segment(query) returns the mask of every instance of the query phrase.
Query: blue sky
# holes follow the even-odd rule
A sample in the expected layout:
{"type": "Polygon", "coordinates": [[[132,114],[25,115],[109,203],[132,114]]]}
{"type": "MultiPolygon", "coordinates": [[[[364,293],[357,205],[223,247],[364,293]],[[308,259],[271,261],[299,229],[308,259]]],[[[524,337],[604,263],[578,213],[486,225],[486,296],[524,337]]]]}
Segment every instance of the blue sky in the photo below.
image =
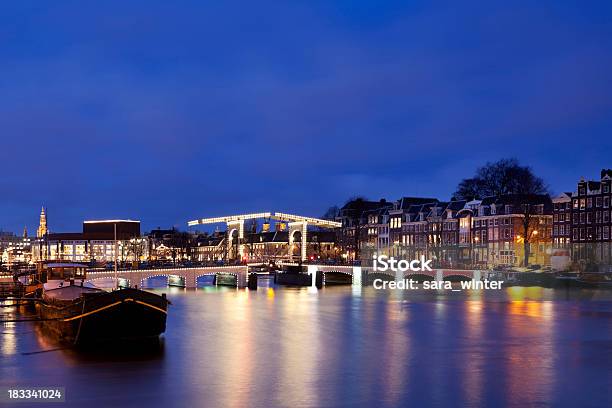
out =
{"type": "Polygon", "coordinates": [[[608,2],[523,1],[407,2],[326,1],[224,2],[178,1],[81,1],[7,1],[0,6],[0,160],[4,170],[0,180],[0,228],[18,231],[36,226],[41,204],[48,207],[50,228],[55,231],[79,230],[82,219],[117,217],[142,219],[143,229],[184,225],[188,219],[250,211],[285,211],[315,216],[355,195],[393,199],[407,194],[449,198],[460,179],[471,175],[477,166],[504,157],[516,157],[546,180],[553,192],[573,189],[579,176],[597,177],[601,167],[612,167],[612,5],[608,2]]]}

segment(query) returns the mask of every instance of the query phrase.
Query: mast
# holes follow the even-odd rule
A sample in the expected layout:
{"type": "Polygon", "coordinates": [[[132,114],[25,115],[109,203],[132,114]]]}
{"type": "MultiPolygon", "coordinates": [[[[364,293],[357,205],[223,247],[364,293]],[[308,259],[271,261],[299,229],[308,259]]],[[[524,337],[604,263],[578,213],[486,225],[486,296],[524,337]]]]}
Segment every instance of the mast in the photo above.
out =
{"type": "Polygon", "coordinates": [[[117,253],[118,249],[117,242],[117,225],[118,224],[114,223],[114,277],[116,286],[115,289],[117,289],[119,285],[118,284],[118,277],[117,258],[117,253]]]}

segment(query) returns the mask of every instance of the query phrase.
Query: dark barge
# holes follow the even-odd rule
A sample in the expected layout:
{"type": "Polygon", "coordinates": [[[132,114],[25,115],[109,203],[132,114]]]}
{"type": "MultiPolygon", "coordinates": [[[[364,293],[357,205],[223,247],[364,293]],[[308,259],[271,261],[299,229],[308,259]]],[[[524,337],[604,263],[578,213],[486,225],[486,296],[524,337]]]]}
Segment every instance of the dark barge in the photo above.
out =
{"type": "Polygon", "coordinates": [[[84,265],[72,263],[50,263],[42,266],[39,276],[44,285],[37,307],[44,330],[56,337],[61,341],[79,345],[129,340],[155,339],[165,332],[168,303],[165,294],[159,295],[138,289],[126,288],[109,291],[94,287],[85,283],[86,269],[84,265]]]}

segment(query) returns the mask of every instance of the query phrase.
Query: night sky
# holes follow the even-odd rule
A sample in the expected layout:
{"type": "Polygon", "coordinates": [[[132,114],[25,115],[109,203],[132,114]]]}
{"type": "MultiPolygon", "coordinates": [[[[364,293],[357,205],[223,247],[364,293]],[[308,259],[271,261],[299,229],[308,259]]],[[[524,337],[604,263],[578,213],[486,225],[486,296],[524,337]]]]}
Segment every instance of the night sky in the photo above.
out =
{"type": "Polygon", "coordinates": [[[395,199],[403,195],[421,195],[449,199],[457,183],[487,161],[514,156],[544,178],[554,193],[574,189],[578,177],[598,178],[600,168],[612,166],[612,1],[527,1],[521,2],[461,1],[223,1],[20,1],[3,2],[0,8],[0,195],[0,228],[20,232],[25,224],[34,234],[41,205],[48,207],[51,231],[79,231],[83,219],[114,218],[141,219],[144,230],[175,225],[185,229],[189,219],[255,211],[283,211],[316,217],[352,196],[395,199]]]}

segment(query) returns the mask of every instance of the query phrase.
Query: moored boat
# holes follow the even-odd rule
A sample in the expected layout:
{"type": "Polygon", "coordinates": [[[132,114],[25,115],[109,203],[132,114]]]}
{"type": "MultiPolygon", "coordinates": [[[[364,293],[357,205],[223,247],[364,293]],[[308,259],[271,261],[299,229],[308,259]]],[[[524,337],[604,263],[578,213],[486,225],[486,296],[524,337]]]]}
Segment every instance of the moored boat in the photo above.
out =
{"type": "Polygon", "coordinates": [[[581,274],[578,282],[584,285],[591,287],[599,288],[612,289],[612,273],[586,272],[581,274]]]}
{"type": "Polygon", "coordinates": [[[108,291],[86,284],[86,266],[78,263],[58,263],[42,264],[38,279],[43,283],[42,296],[37,305],[44,329],[62,341],[80,345],[113,341],[155,338],[165,332],[168,302],[165,295],[159,295],[146,291],[130,288],[108,291]]]}

